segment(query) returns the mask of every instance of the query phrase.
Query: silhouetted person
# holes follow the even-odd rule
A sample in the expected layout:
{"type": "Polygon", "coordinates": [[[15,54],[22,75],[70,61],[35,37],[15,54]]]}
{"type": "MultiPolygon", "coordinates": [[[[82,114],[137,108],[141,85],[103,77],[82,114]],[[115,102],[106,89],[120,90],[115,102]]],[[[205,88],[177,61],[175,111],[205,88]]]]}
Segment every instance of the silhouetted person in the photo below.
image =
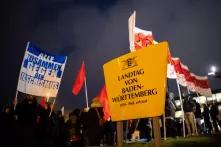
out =
{"type": "Polygon", "coordinates": [[[208,107],[205,103],[203,106],[204,109],[203,114],[204,121],[206,128],[207,128],[206,133],[211,134],[212,132],[212,125],[210,121],[210,112],[208,107]]]}
{"type": "Polygon", "coordinates": [[[115,127],[115,123],[110,120],[106,120],[108,121],[105,121],[104,126],[104,141],[106,145],[112,145],[112,147],[115,143],[115,130],[116,132],[115,127]]]}
{"type": "Polygon", "coordinates": [[[189,97],[184,98],[183,108],[184,112],[185,122],[187,129],[187,136],[194,135],[196,134],[196,131],[194,117],[193,109],[195,106],[195,104],[194,104],[192,96],[187,96],[189,97]]]}
{"type": "Polygon", "coordinates": [[[18,118],[19,126],[20,138],[23,145],[23,146],[28,147],[34,147],[36,144],[36,131],[37,121],[36,123],[37,115],[37,104],[36,100],[33,96],[29,95],[27,95],[27,97],[22,103],[18,111],[18,118]]]}
{"type": "Polygon", "coordinates": [[[101,108],[89,108],[91,109],[87,112],[83,112],[81,116],[81,118],[83,126],[84,141],[86,142],[86,145],[93,146],[99,146],[103,137],[103,126],[100,126],[99,123],[99,116],[97,114],[96,109],[98,109],[99,113],[100,115],[101,113],[101,117],[103,117],[102,110],[101,108]]]}
{"type": "Polygon", "coordinates": [[[81,137],[78,125],[78,116],[72,112],[69,114],[69,118],[65,125],[66,125],[66,144],[68,147],[72,147],[79,146],[79,147],[83,146],[81,141],[81,137]]]}
{"type": "Polygon", "coordinates": [[[166,128],[166,132],[167,136],[174,137],[178,136],[177,131],[175,119],[175,113],[176,109],[175,105],[172,101],[173,99],[173,95],[171,98],[167,93],[166,97],[165,108],[165,114],[166,128]]]}
{"type": "Polygon", "coordinates": [[[200,134],[202,131],[202,126],[201,121],[202,117],[201,108],[199,103],[195,101],[194,116],[195,114],[197,128],[197,132],[200,134]]]}
{"type": "Polygon", "coordinates": [[[210,113],[214,128],[216,133],[219,132],[218,126],[219,120],[218,122],[218,117],[217,117],[219,113],[218,107],[217,103],[213,103],[210,110],[210,113]]]}
{"type": "Polygon", "coordinates": [[[148,124],[149,124],[149,119],[147,118],[141,118],[140,120],[137,128],[140,132],[140,139],[147,139],[148,142],[151,138],[150,134],[151,132],[151,130],[148,124]]]}
{"type": "Polygon", "coordinates": [[[48,109],[45,111],[47,112],[46,115],[47,116],[49,117],[46,117],[46,146],[48,147],[52,147],[56,146],[56,142],[59,135],[59,120],[57,115],[52,109],[52,112],[51,110],[52,106],[53,105],[49,104],[48,109]],[[50,114],[50,110],[51,112],[51,116],[50,114]]]}
{"type": "Polygon", "coordinates": [[[12,144],[15,143],[15,139],[14,142],[12,142],[12,140],[15,136],[14,137],[14,132],[13,119],[12,115],[10,113],[10,107],[8,106],[6,106],[3,111],[4,112],[0,112],[0,141],[1,139],[0,143],[2,147],[2,145],[10,146],[14,146],[17,144],[12,144]]]}

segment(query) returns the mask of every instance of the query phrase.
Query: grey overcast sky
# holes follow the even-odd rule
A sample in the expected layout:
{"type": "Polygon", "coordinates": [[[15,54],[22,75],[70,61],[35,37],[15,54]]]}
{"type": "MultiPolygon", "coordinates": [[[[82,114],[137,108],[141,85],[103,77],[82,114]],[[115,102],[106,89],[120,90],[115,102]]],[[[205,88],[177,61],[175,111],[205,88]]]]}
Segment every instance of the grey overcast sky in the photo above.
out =
{"type": "MultiPolygon", "coordinates": [[[[86,65],[87,79],[89,100],[96,96],[104,82],[102,66],[106,61],[123,54],[129,52],[128,33],[128,18],[135,9],[137,12],[137,17],[136,26],[146,30],[152,30],[156,41],[168,41],[173,56],[181,58],[182,62],[188,66],[192,72],[198,75],[205,75],[209,72],[211,64],[221,68],[220,48],[221,36],[221,0],[114,0],[3,0],[1,3],[1,55],[0,62],[1,60],[1,86],[0,103],[8,103],[14,98],[21,64],[23,57],[27,41],[30,41],[48,52],[67,55],[68,59],[57,99],[58,106],[64,105],[67,109],[72,109],[85,106],[85,101],[84,90],[82,90],[78,96],[74,96],[71,92],[72,84],[83,59],[86,65]]],[[[212,89],[221,89],[221,81],[212,77],[208,77],[212,89]]],[[[169,82],[172,91],[176,91],[173,80],[169,82]]]]}

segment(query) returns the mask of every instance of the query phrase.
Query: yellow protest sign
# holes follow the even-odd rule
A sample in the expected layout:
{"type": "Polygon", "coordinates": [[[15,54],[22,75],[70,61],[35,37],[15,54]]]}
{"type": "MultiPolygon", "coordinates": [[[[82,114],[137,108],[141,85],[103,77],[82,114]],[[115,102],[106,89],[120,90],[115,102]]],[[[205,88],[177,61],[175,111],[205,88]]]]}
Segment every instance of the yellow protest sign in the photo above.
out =
{"type": "Polygon", "coordinates": [[[139,118],[159,116],[163,114],[164,110],[166,87],[167,61],[168,42],[164,42],[156,45],[151,45],[145,48],[139,50],[135,52],[129,53],[114,59],[110,61],[103,65],[104,72],[110,110],[112,120],[115,121],[133,119],[139,118]]]}

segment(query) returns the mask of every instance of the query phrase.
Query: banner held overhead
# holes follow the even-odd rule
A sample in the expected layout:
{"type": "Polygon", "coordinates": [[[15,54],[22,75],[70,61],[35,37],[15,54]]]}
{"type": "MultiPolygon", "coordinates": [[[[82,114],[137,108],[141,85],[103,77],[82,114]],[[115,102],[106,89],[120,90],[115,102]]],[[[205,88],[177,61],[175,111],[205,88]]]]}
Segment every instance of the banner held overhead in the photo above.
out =
{"type": "Polygon", "coordinates": [[[17,90],[24,93],[33,95],[37,96],[48,97],[56,97],[59,89],[61,80],[64,70],[67,58],[67,56],[56,55],[49,53],[46,52],[37,47],[31,43],[28,43],[23,60],[20,72],[18,83],[17,90]]]}

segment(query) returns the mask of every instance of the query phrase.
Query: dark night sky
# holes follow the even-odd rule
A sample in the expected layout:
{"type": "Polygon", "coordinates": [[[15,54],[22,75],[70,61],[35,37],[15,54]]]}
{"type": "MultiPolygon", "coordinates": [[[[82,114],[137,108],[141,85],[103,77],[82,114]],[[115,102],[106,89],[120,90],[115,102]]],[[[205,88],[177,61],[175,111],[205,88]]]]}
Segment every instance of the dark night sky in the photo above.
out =
{"type": "MultiPolygon", "coordinates": [[[[221,68],[220,57],[221,53],[220,49],[221,31],[221,0],[122,0],[13,0],[5,0],[5,2],[1,2],[1,48],[1,86],[0,103],[6,103],[12,100],[15,94],[20,68],[24,53],[27,41],[30,41],[49,52],[59,54],[68,55],[68,59],[57,99],[58,105],[63,105],[67,108],[71,109],[85,106],[85,100],[84,89],[78,96],[74,96],[71,92],[72,85],[77,72],[83,59],[85,60],[87,74],[88,94],[90,99],[96,96],[104,82],[102,66],[106,61],[123,54],[129,52],[128,33],[128,17],[132,14],[133,10],[137,10],[137,17],[136,26],[146,30],[152,30],[157,41],[168,41],[173,56],[180,57],[183,63],[189,66],[191,72],[201,76],[205,75],[209,72],[211,64],[221,68]]],[[[221,81],[211,77],[209,78],[212,89],[217,89],[221,88],[221,81]]],[[[170,87],[174,87],[175,81],[169,81],[170,87]]]]}

